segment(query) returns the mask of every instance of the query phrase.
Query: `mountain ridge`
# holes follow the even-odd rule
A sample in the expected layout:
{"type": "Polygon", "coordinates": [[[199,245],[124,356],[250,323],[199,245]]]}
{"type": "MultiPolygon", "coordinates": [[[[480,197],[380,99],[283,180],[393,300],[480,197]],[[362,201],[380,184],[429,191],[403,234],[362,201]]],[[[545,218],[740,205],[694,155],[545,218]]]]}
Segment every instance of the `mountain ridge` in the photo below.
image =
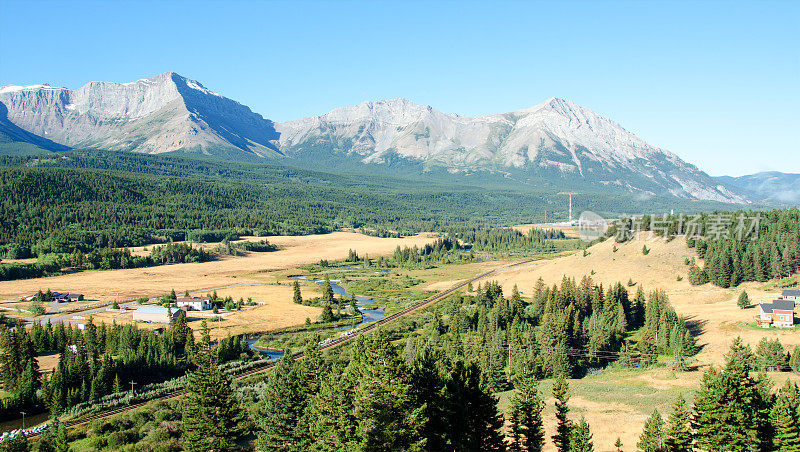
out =
{"type": "Polygon", "coordinates": [[[785,173],[777,171],[764,171],[757,173],[735,177],[729,176],[722,176],[715,178],[728,185],[736,188],[747,195],[751,200],[760,201],[770,201],[782,203],[789,203],[796,204],[800,203],[800,174],[794,173],[785,173]]]}
{"type": "Polygon", "coordinates": [[[0,102],[8,108],[7,119],[19,127],[34,134],[71,147],[103,148],[149,153],[186,151],[210,154],[213,149],[237,150],[263,157],[277,153],[276,136],[273,124],[243,105],[206,89],[200,83],[170,71],[153,77],[125,83],[92,81],[75,90],[41,85],[26,86],[8,85],[0,88],[0,102]]]}
{"type": "Polygon", "coordinates": [[[595,178],[600,184],[655,193],[662,188],[674,196],[743,202],[742,198],[694,166],[683,161],[674,153],[650,146],[615,122],[567,100],[554,97],[532,107],[507,113],[472,117],[440,112],[429,106],[421,106],[403,98],[363,103],[353,106],[338,108],[322,115],[277,124],[281,148],[288,155],[308,149],[322,150],[357,158],[363,163],[385,163],[387,157],[397,156],[446,167],[453,171],[470,171],[493,168],[547,170],[556,175],[595,178]],[[631,174],[636,175],[642,187],[626,185],[631,174]]]}
{"type": "Polygon", "coordinates": [[[60,146],[131,151],[145,153],[181,152],[215,156],[225,159],[252,161],[277,158],[309,166],[343,165],[368,171],[402,168],[418,172],[444,172],[479,179],[489,174],[524,184],[550,183],[563,188],[589,185],[598,189],[616,189],[648,195],[669,195],[684,198],[744,203],[747,199],[671,152],[649,145],[614,121],[563,98],[552,97],[529,108],[504,113],[473,117],[438,111],[403,98],[363,102],[357,105],[341,107],[320,115],[276,124],[240,103],[209,90],[199,82],[168,71],[150,78],[125,83],[91,82],[75,90],[41,85],[24,86],[8,85],[0,88],[0,102],[7,110],[2,123],[18,128],[17,138],[37,141],[19,130],[40,138],[44,148],[60,146]]]}

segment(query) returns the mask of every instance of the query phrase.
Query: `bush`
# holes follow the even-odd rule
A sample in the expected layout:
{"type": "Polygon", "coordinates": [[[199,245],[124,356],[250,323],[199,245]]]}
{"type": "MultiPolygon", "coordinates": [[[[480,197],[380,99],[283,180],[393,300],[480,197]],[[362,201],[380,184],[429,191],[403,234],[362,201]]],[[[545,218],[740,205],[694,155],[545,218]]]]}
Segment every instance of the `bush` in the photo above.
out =
{"type": "Polygon", "coordinates": [[[31,302],[28,310],[35,316],[37,316],[44,315],[46,311],[44,306],[41,301],[37,300],[35,300],[31,302]]]}

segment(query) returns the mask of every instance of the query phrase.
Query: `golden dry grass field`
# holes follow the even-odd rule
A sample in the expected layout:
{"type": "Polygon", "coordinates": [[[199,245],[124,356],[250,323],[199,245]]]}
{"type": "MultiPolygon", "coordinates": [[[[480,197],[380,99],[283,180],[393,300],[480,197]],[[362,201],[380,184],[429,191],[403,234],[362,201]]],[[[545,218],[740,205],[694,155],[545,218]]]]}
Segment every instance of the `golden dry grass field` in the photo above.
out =
{"type": "MultiPolygon", "coordinates": [[[[700,383],[704,371],[711,365],[721,365],[732,341],[738,336],[754,348],[761,338],[779,338],[787,349],[800,344],[800,330],[758,329],[745,323],[753,324],[758,308],[738,309],[736,302],[741,290],[746,289],[753,303],[772,300],[781,293],[777,290],[764,290],[764,283],[746,283],[734,289],[722,289],[711,284],[692,286],[687,279],[686,258],[697,258],[694,250],[687,247],[683,238],[670,240],[642,238],[625,244],[616,244],[612,239],[589,247],[587,257],[580,251],[555,259],[541,261],[502,271],[486,279],[498,281],[508,296],[516,283],[523,296],[531,296],[537,279],[541,277],[548,285],[559,284],[564,275],[578,279],[594,271],[593,279],[607,286],[619,281],[626,284],[630,278],[638,285],[629,289],[633,294],[640,283],[646,291],[658,288],[665,290],[676,311],[698,326],[697,344],[704,347],[696,357],[698,370],[676,374],[664,368],[635,372],[621,376],[617,370],[571,382],[574,395],[570,403],[576,416],[585,415],[591,426],[595,440],[595,451],[613,450],[613,443],[619,435],[625,445],[624,450],[634,450],[644,422],[653,409],[657,408],[664,414],[678,394],[685,392],[688,399],[700,383]],[[645,244],[651,251],[645,256],[641,250],[645,244]]],[[[785,381],[789,374],[769,374],[778,383],[785,381]]],[[[547,411],[548,436],[552,434],[552,411],[547,411]]]]}
{"type": "MultiPolygon", "coordinates": [[[[273,285],[278,281],[273,273],[326,259],[333,260],[345,258],[350,248],[362,255],[378,256],[392,253],[397,246],[419,246],[434,240],[433,235],[423,234],[402,238],[379,238],[351,232],[340,232],[322,235],[269,237],[269,241],[279,246],[279,250],[273,252],[251,253],[244,256],[226,257],[211,262],[170,265],[137,269],[80,272],[66,275],[24,280],[0,282],[0,306],[21,306],[17,297],[48,289],[82,293],[88,298],[85,304],[122,299],[157,296],[175,289],[179,294],[185,291],[204,293],[218,289],[219,296],[249,297],[266,305],[249,311],[233,314],[222,322],[223,327],[229,327],[232,334],[245,331],[273,329],[303,323],[307,317],[315,318],[317,309],[293,304],[291,287],[273,285]]],[[[317,289],[310,287],[304,290],[312,291],[317,289]]],[[[99,319],[106,316],[94,316],[99,319]]]]}

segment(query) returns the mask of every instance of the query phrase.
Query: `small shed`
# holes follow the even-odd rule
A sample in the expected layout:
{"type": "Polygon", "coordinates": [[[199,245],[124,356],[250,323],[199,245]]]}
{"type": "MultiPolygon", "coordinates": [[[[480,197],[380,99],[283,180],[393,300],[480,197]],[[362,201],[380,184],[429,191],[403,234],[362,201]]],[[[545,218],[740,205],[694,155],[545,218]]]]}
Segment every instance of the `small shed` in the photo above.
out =
{"type": "Polygon", "coordinates": [[[210,297],[182,297],[177,299],[176,304],[178,308],[185,308],[186,310],[190,310],[203,311],[212,309],[212,302],[210,297]]]}
{"type": "Polygon", "coordinates": [[[794,301],[786,300],[775,300],[770,303],[759,303],[759,325],[765,328],[772,327],[785,328],[794,326],[794,310],[795,306],[794,301]]]}
{"type": "Polygon", "coordinates": [[[783,290],[782,293],[782,299],[787,300],[796,301],[800,301],[800,290],[783,290]]]}
{"type": "Polygon", "coordinates": [[[177,318],[180,311],[179,309],[172,310],[170,309],[158,306],[139,306],[133,314],[133,320],[137,322],[160,323],[169,323],[171,319],[177,318]]]}

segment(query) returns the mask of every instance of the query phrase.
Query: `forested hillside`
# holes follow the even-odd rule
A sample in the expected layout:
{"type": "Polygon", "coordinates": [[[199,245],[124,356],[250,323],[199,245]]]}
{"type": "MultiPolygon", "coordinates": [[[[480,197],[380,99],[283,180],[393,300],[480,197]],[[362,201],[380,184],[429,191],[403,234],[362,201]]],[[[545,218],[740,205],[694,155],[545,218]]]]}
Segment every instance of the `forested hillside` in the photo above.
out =
{"type": "MultiPolygon", "coordinates": [[[[548,218],[566,218],[565,200],[553,192],[494,190],[451,184],[415,181],[367,175],[322,173],[283,166],[246,164],[172,157],[93,151],[72,151],[45,157],[0,157],[0,203],[1,218],[0,245],[29,247],[37,255],[139,245],[161,240],[181,240],[191,230],[222,230],[234,233],[266,235],[323,233],[342,227],[375,228],[405,233],[442,230],[448,227],[509,225],[543,220],[546,211],[548,218]]],[[[656,198],[631,203],[628,194],[605,193],[576,198],[576,209],[588,208],[611,216],[620,205],[643,210],[667,210],[675,205],[675,199],[656,198]]],[[[718,203],[690,203],[693,209],[720,207],[718,203]]]]}
{"type": "Polygon", "coordinates": [[[689,278],[693,284],[703,284],[710,281],[723,288],[734,287],[745,281],[763,281],[791,276],[800,270],[800,210],[793,208],[788,210],[719,212],[706,213],[689,216],[645,216],[641,218],[624,220],[609,230],[609,234],[616,237],[618,241],[632,240],[639,231],[648,231],[666,237],[685,235],[688,246],[696,249],[699,257],[706,263],[702,269],[693,262],[690,267],[689,278]]]}

